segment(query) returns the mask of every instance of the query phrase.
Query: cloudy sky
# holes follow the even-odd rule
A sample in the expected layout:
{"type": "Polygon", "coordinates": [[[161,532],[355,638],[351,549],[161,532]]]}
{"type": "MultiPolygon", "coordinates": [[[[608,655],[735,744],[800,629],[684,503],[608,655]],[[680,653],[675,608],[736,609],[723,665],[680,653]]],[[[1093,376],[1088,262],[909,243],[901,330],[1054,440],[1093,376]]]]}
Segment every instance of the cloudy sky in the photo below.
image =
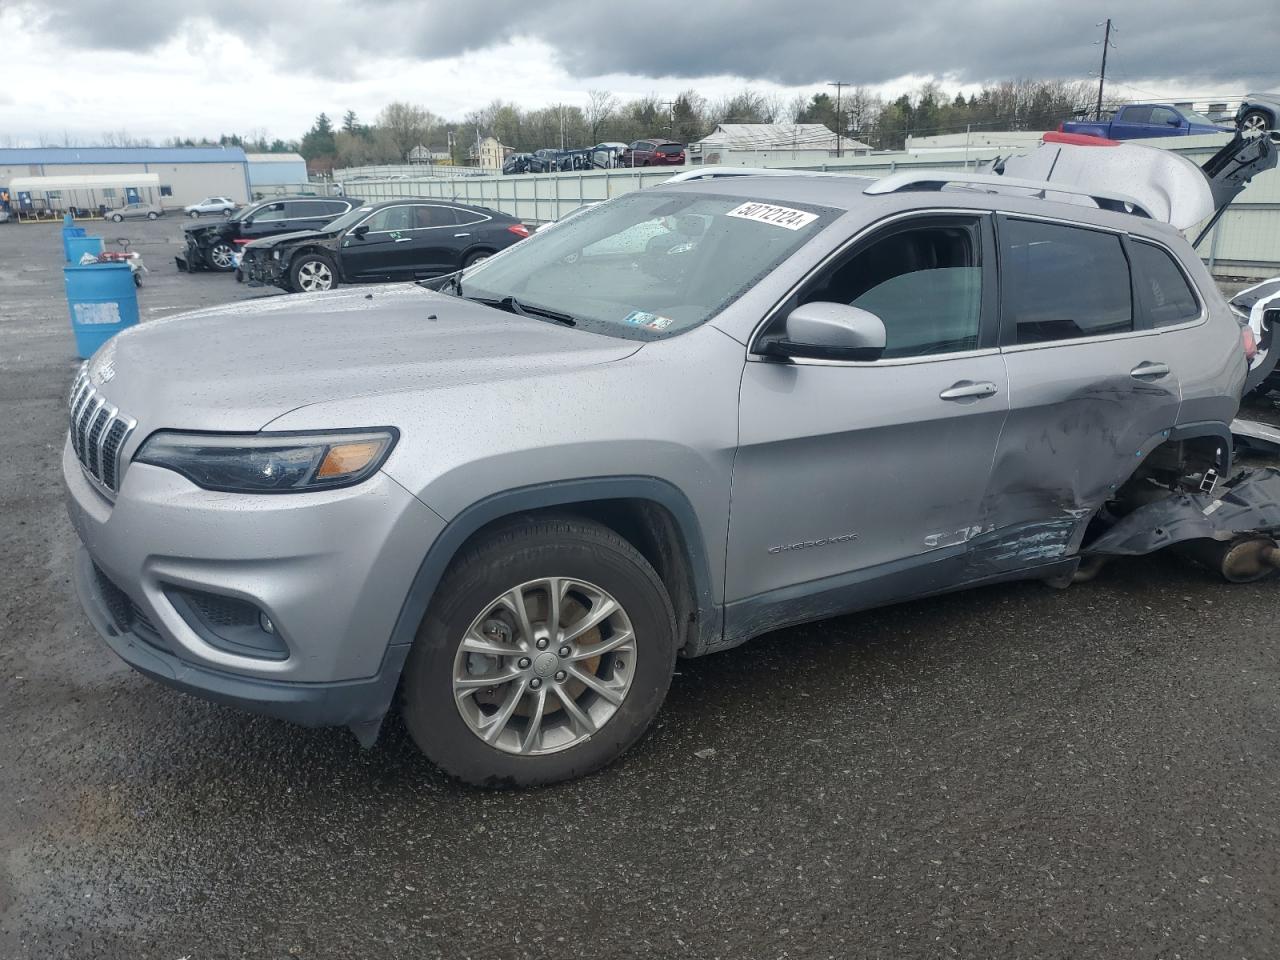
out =
{"type": "Polygon", "coordinates": [[[829,80],[843,80],[894,95],[932,76],[950,91],[1015,77],[1096,79],[1101,19],[1111,15],[1119,26],[1107,71],[1117,95],[1228,99],[1250,90],[1280,89],[1280,4],[1273,0],[1163,0],[1074,0],[913,0],[908,4],[846,0],[428,0],[0,0],[0,146],[98,139],[105,130],[162,140],[168,136],[267,131],[272,137],[297,138],[321,110],[335,117],[352,108],[367,121],[389,100],[414,101],[451,120],[498,97],[532,107],[554,102],[583,103],[588,89],[608,89],[623,97],[671,93],[693,85],[712,98],[749,84],[768,93],[812,92],[829,80]]]}

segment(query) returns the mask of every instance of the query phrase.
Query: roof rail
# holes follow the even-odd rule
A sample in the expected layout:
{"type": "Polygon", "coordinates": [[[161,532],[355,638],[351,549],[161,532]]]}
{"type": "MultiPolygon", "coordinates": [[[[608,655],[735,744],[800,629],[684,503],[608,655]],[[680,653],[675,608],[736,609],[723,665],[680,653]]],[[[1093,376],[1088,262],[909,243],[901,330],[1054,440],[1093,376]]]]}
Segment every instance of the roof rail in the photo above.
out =
{"type": "Polygon", "coordinates": [[[1057,183],[1008,177],[1000,175],[937,171],[902,171],[884,177],[865,188],[863,192],[870,195],[887,194],[902,191],[939,191],[949,184],[1012,188],[1037,191],[1043,200],[1045,192],[1082,196],[1092,199],[1098,208],[1151,218],[1150,213],[1135,199],[1124,194],[1076,187],[1066,183],[1057,183]]]}

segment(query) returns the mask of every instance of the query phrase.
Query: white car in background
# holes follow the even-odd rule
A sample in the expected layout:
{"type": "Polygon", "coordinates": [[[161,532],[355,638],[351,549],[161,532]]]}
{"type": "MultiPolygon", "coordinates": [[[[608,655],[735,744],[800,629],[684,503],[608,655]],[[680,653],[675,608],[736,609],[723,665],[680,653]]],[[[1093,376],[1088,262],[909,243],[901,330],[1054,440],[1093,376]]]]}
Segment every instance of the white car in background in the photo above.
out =
{"type": "Polygon", "coordinates": [[[188,205],[183,208],[183,213],[193,218],[208,214],[217,214],[229,216],[238,205],[235,201],[227,197],[208,197],[194,204],[188,205]]]}

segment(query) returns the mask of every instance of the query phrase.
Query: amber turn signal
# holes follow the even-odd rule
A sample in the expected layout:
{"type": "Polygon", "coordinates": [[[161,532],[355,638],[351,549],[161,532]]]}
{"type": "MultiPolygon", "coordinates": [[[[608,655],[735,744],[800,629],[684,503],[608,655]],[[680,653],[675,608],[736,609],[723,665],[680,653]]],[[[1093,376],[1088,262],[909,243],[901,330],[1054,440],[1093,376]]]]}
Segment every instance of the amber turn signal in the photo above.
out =
{"type": "Polygon", "coordinates": [[[358,472],[364,468],[379,455],[385,443],[380,440],[362,440],[356,442],[333,444],[329,448],[315,475],[316,479],[332,479],[358,472]]]}

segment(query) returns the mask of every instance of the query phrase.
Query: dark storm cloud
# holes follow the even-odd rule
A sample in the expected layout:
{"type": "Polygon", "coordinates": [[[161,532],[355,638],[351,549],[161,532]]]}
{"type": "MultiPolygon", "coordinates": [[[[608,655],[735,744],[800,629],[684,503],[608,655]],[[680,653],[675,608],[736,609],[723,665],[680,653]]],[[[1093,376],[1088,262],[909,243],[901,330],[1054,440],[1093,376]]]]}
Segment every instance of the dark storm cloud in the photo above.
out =
{"type": "Polygon", "coordinates": [[[1044,2],[919,0],[909,3],[856,4],[845,0],[499,0],[470,5],[422,0],[368,0],[364,2],[220,0],[216,3],[145,0],[130,4],[127,18],[113,0],[60,0],[28,8],[51,31],[75,46],[143,51],[179,33],[196,37],[211,24],[236,33],[251,45],[270,44],[285,56],[281,66],[332,74],[375,66],[379,54],[435,60],[526,36],[548,43],[561,67],[585,78],[613,72],[688,79],[723,74],[800,86],[835,79],[872,85],[908,74],[946,75],[958,82],[978,82],[1023,76],[1084,78],[1097,70],[1099,21],[1113,15],[1119,27],[1111,62],[1116,79],[1162,78],[1209,84],[1237,81],[1260,86],[1280,86],[1275,50],[1280,46],[1280,6],[1273,1],[1205,3],[1201,0],[1044,2]]]}

